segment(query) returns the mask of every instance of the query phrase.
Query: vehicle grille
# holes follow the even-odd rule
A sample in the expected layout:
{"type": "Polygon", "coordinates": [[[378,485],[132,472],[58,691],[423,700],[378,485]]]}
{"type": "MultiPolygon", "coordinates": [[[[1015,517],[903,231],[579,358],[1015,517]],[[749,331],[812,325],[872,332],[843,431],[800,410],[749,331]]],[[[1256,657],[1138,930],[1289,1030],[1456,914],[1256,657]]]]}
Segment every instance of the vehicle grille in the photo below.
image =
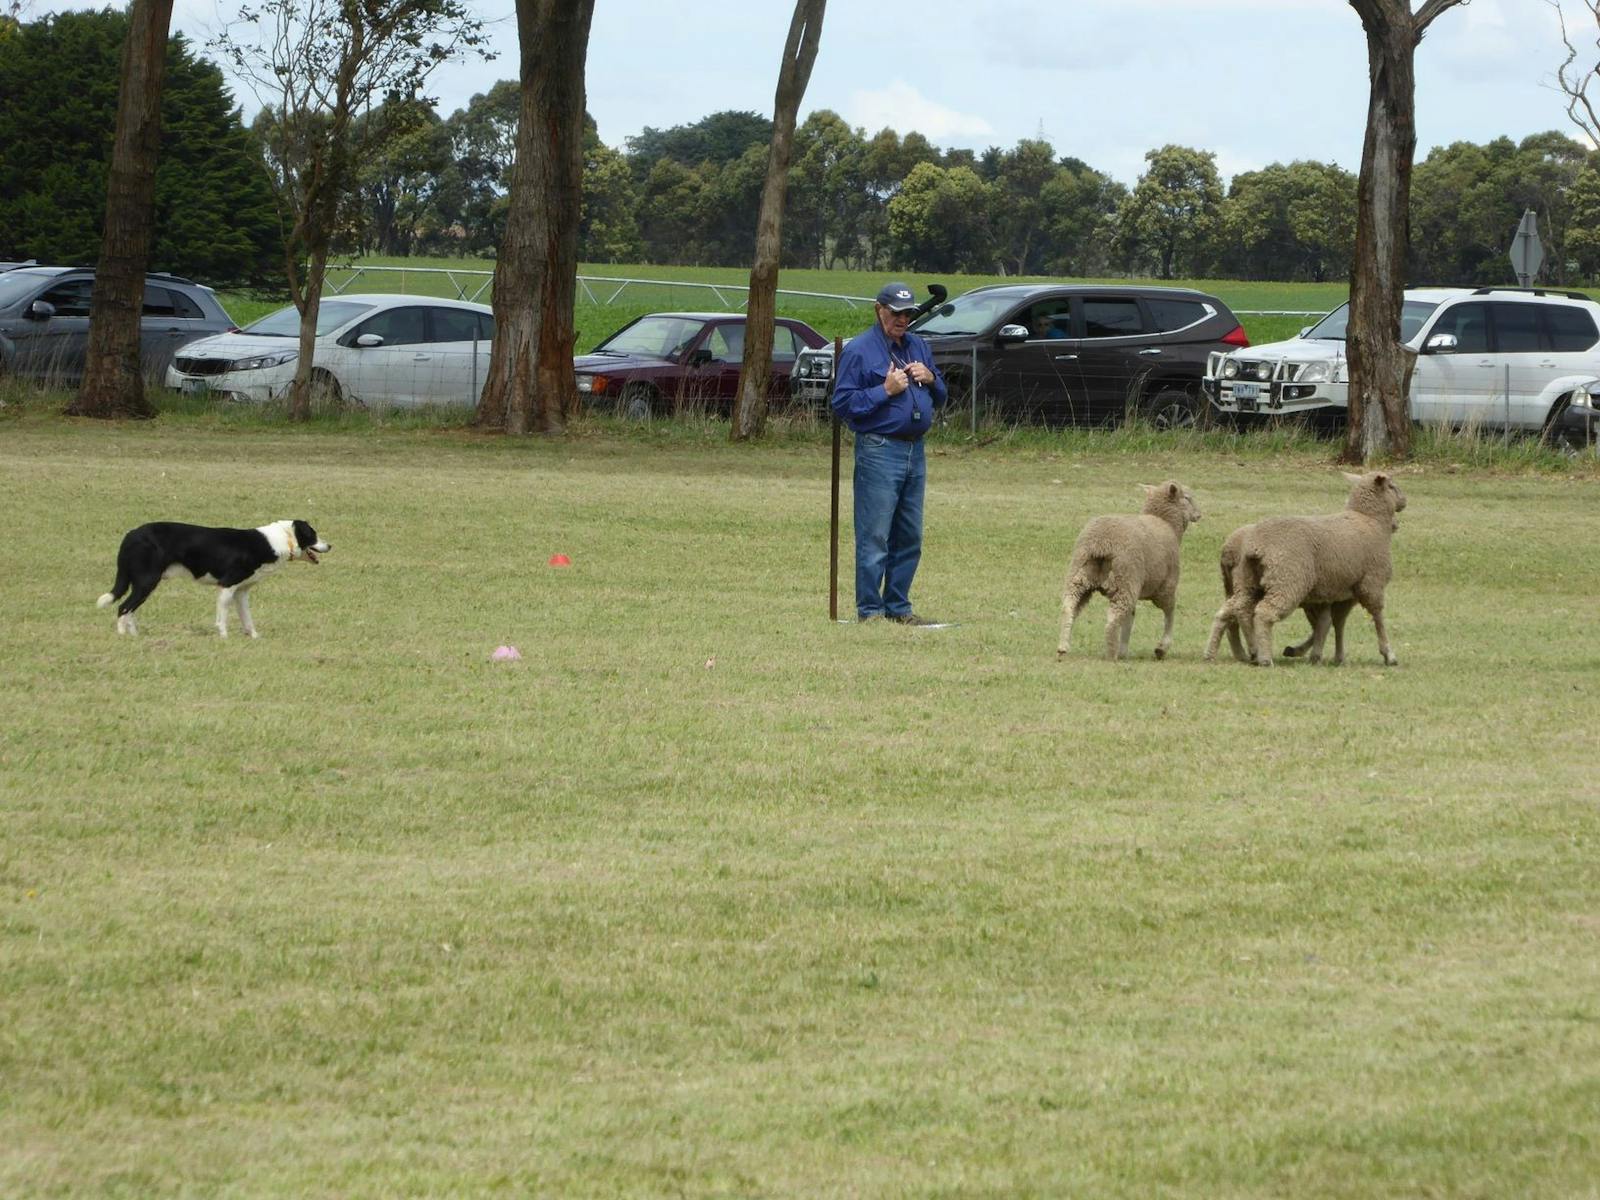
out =
{"type": "Polygon", "coordinates": [[[179,355],[174,358],[174,363],[178,370],[185,374],[199,376],[216,376],[229,372],[232,360],[195,357],[179,355]]]}

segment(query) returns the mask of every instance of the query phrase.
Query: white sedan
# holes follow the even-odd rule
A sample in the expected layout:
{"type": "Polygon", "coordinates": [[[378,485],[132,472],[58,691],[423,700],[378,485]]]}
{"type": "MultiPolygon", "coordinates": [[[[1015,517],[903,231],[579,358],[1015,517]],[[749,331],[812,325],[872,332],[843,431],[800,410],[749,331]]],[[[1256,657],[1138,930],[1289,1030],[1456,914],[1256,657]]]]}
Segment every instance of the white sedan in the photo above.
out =
{"type": "MultiPolygon", "coordinates": [[[[324,296],[318,310],[312,385],[327,399],[378,407],[475,404],[488,368],[494,324],[489,306],[450,299],[390,294],[324,296]]],[[[300,312],[290,305],[237,332],[205,338],[183,346],[167,372],[166,385],[183,392],[213,393],[232,400],[257,403],[284,398],[294,377],[299,351],[300,312]]]]}

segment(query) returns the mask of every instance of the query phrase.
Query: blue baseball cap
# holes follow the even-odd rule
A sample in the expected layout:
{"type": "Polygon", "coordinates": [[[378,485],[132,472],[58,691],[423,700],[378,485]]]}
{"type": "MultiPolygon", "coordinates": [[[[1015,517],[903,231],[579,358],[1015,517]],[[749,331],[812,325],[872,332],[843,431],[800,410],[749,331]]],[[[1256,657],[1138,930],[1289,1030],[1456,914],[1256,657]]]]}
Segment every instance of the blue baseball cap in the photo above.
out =
{"type": "Polygon", "coordinates": [[[881,289],[876,298],[876,303],[894,312],[903,312],[915,309],[917,305],[910,287],[902,282],[889,282],[881,289]]]}

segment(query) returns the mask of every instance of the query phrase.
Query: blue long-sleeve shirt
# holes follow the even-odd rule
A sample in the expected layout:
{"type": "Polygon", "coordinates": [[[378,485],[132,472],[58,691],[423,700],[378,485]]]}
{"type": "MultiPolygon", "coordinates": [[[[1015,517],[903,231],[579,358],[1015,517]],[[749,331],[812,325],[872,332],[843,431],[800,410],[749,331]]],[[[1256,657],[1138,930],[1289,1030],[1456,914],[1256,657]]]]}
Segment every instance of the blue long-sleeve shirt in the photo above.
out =
{"type": "Polygon", "coordinates": [[[844,345],[836,369],[831,407],[836,415],[856,432],[908,439],[923,436],[931,426],[933,409],[947,400],[946,384],[934,361],[926,340],[908,331],[901,343],[893,344],[880,325],[875,324],[844,345]],[[903,367],[911,361],[922,361],[932,372],[932,379],[924,386],[908,379],[908,388],[893,396],[887,395],[883,384],[892,364],[903,367]]]}

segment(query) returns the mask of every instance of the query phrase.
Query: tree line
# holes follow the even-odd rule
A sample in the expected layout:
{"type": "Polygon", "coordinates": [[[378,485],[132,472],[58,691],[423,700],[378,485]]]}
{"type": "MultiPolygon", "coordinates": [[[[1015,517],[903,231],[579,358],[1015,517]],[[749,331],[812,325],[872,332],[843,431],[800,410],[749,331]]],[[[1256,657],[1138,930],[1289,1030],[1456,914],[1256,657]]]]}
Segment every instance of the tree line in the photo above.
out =
{"type": "MultiPolygon", "coordinates": [[[[1078,277],[1113,275],[1322,281],[1349,277],[1354,244],[1357,176],[1338,164],[1301,160],[1237,174],[1224,185],[1211,152],[1173,144],[1151,150],[1132,188],[1038,138],[980,151],[937,147],[920,133],[854,128],[833,112],[819,109],[795,129],[782,227],[783,266],[1078,277]]],[[[89,263],[98,255],[125,12],[66,12],[12,28],[0,41],[0,258],[89,263]]],[[[751,263],[773,122],[754,112],[724,111],[688,125],[644,130],[617,149],[603,143],[592,120],[585,120],[579,252],[582,261],[742,267],[751,263]]],[[[425,99],[393,100],[359,116],[344,136],[378,149],[361,154],[355,186],[339,200],[332,246],[340,254],[493,256],[504,236],[520,98],[518,82],[505,79],[445,117],[425,99]],[[389,136],[372,138],[368,127],[382,123],[389,136]]],[[[1434,148],[1413,169],[1408,277],[1416,283],[1459,284],[1509,281],[1506,247],[1523,211],[1536,211],[1547,254],[1542,281],[1560,285],[1600,281],[1600,156],[1572,137],[1554,132],[1434,148]]],[[[264,107],[247,126],[218,69],[178,34],[169,41],[152,263],[214,284],[276,286],[282,275],[281,235],[265,162],[273,144],[275,112],[264,107]]]]}

